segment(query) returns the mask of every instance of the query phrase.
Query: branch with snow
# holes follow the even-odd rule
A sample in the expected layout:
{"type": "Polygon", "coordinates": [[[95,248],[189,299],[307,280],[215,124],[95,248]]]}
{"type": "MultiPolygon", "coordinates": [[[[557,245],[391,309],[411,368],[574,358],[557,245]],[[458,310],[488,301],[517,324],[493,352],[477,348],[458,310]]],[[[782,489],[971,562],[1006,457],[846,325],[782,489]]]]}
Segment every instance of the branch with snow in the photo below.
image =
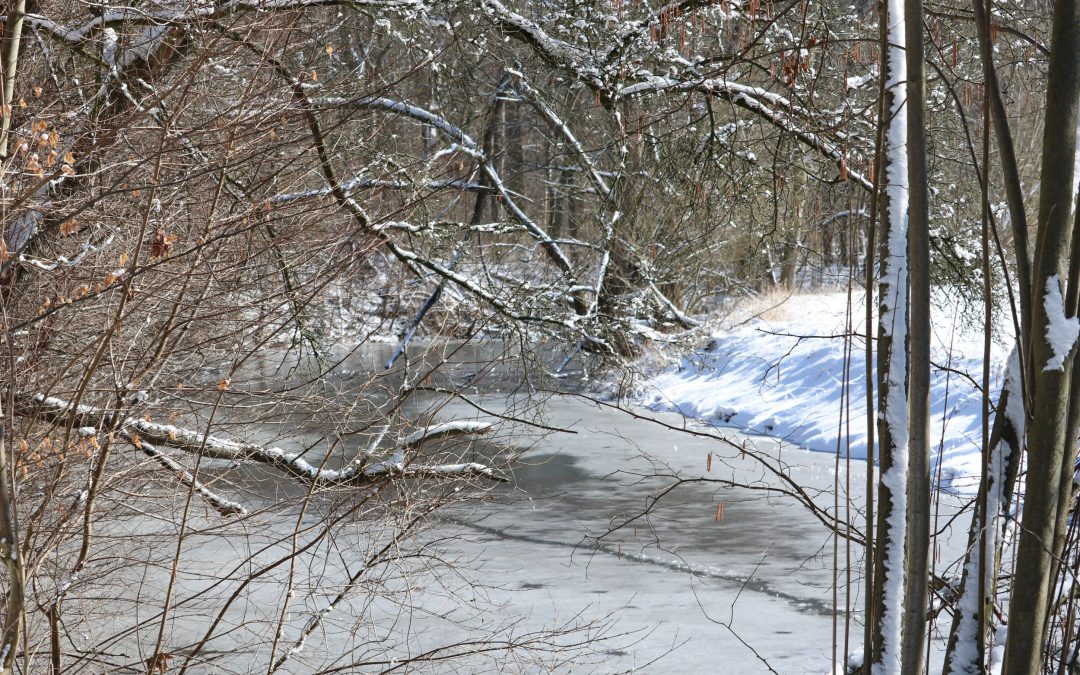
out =
{"type": "Polygon", "coordinates": [[[611,198],[611,191],[601,173],[597,170],[581,144],[567,124],[541,97],[538,93],[528,82],[521,72],[508,69],[508,73],[517,79],[517,89],[520,95],[548,122],[551,127],[561,134],[577,160],[596,188],[598,192],[605,200],[611,198]]]}
{"type": "MultiPolygon", "coordinates": [[[[509,234],[520,233],[524,231],[519,224],[499,222],[472,224],[455,221],[439,221],[414,223],[399,221],[385,221],[372,226],[376,231],[395,230],[403,231],[415,234],[437,234],[444,233],[448,230],[464,231],[491,234],[509,234]]],[[[565,239],[559,242],[564,243],[565,239]]]]}
{"type": "Polygon", "coordinates": [[[407,190],[421,188],[434,191],[449,189],[470,192],[479,192],[494,193],[495,189],[490,186],[459,179],[429,180],[417,183],[401,180],[374,179],[357,176],[342,182],[338,185],[294,192],[281,194],[271,198],[271,203],[287,203],[307,199],[331,196],[336,189],[346,192],[362,189],[380,189],[407,190]]]}
{"type": "MultiPolygon", "coordinates": [[[[341,207],[348,211],[362,228],[379,237],[382,243],[400,262],[422,278],[426,269],[453,283],[487,302],[503,315],[517,321],[551,323],[563,326],[565,322],[544,317],[535,317],[518,312],[505,301],[469,277],[456,272],[451,265],[443,265],[402,247],[392,238],[372,224],[364,210],[349,194],[345,187],[347,183],[338,178],[326,149],[320,124],[314,113],[315,108],[326,106],[333,107],[364,102],[374,105],[384,105],[395,111],[415,118],[435,126],[434,122],[439,120],[439,128],[462,144],[473,141],[465,133],[448,122],[421,108],[381,98],[382,103],[373,103],[379,100],[368,97],[353,100],[340,98],[310,99],[288,71],[274,59],[268,59],[278,68],[281,75],[292,83],[295,97],[304,110],[318,155],[327,191],[341,207]]],[[[508,192],[501,182],[495,182],[505,202],[512,202],[508,192]]],[[[264,58],[268,58],[261,50],[244,41],[241,36],[234,36],[264,58]]],[[[474,144],[469,149],[483,157],[474,144]]]]}
{"type": "Polygon", "coordinates": [[[24,20],[35,28],[65,43],[77,44],[86,40],[97,31],[116,24],[142,24],[156,26],[183,25],[198,21],[222,17],[242,11],[268,12],[304,9],[324,6],[343,5],[392,9],[423,8],[423,0],[307,0],[230,0],[222,3],[210,3],[203,6],[189,5],[177,5],[183,9],[121,7],[111,8],[74,26],[66,26],[39,14],[28,14],[24,20]]]}
{"type": "Polygon", "coordinates": [[[609,51],[603,59],[605,63],[611,63],[617,60],[629,47],[636,40],[645,38],[654,26],[662,26],[666,18],[680,15],[692,9],[718,4],[717,0],[677,0],[662,6],[644,18],[633,22],[624,23],[617,31],[621,34],[618,44],[609,51]]]}
{"type": "MultiPolygon", "coordinates": [[[[572,288],[577,286],[573,265],[556,240],[552,239],[544,229],[534,221],[520,208],[510,192],[505,186],[492,161],[466,132],[444,118],[416,105],[381,97],[363,97],[352,99],[335,98],[309,99],[298,89],[298,97],[308,110],[319,107],[334,107],[349,106],[382,110],[420,121],[438,130],[460,145],[462,150],[477,160],[486,176],[500,197],[500,203],[529,233],[542,247],[547,255],[563,274],[568,286],[572,288]]],[[[580,297],[574,296],[574,307],[578,316],[589,314],[588,307],[580,297]]],[[[398,258],[405,262],[400,251],[387,239],[387,244],[398,258]]],[[[359,206],[344,199],[349,209],[359,214],[359,206]]],[[[343,194],[339,188],[334,194],[343,194]]],[[[441,272],[445,278],[452,278],[441,272]]],[[[432,267],[426,261],[425,266],[432,267]]],[[[444,272],[453,272],[444,268],[444,272]]]]}
{"type": "Polygon", "coordinates": [[[701,326],[701,322],[688,315],[680,309],[666,296],[659,289],[654,282],[649,281],[649,288],[657,299],[679,323],[688,328],[693,328],[701,326]]]}
{"type": "Polygon", "coordinates": [[[311,105],[321,107],[334,107],[343,105],[384,110],[420,121],[433,127],[459,144],[463,151],[477,159],[494,188],[501,197],[501,204],[543,245],[549,256],[564,273],[572,275],[572,264],[555,241],[519,207],[506,187],[491,161],[472,138],[464,131],[444,118],[418,106],[382,97],[363,97],[356,99],[311,99],[311,105]]]}
{"type": "MultiPolygon", "coordinates": [[[[148,443],[169,447],[212,459],[222,459],[241,462],[249,461],[269,466],[294,477],[323,486],[349,485],[385,476],[408,478],[431,477],[481,477],[503,481],[490,466],[477,463],[461,463],[428,465],[404,462],[404,452],[430,441],[458,436],[486,434],[493,430],[493,424],[483,422],[457,421],[433,425],[411,435],[393,450],[393,456],[390,460],[369,464],[365,457],[340,470],[316,467],[298,454],[283,449],[228,439],[173,425],[156,423],[140,418],[131,418],[123,421],[116,431],[123,438],[141,449],[148,443]]],[[[38,394],[17,396],[20,414],[40,414],[50,419],[66,419],[78,427],[109,428],[113,421],[109,412],[87,405],[75,406],[63,399],[38,394]]]]}
{"type": "MultiPolygon", "coordinates": [[[[506,33],[522,40],[547,62],[571,74],[594,89],[603,100],[610,102],[620,98],[652,92],[675,91],[698,91],[726,100],[755,114],[774,126],[795,136],[799,141],[837,163],[848,179],[868,190],[874,187],[868,177],[851,169],[851,163],[837,141],[831,140],[816,132],[810,131],[797,121],[798,117],[813,118],[808,113],[800,110],[783,96],[760,88],[732,82],[725,78],[706,78],[696,77],[688,79],[661,77],[648,73],[637,75],[639,81],[619,88],[612,94],[599,76],[601,69],[609,66],[612,59],[616,59],[628,43],[611,51],[599,65],[594,63],[589,52],[577,46],[554,38],[535,23],[510,10],[496,0],[483,0],[483,9],[506,33]]],[[[668,4],[641,22],[637,30],[645,30],[666,12],[694,3],[676,2],[668,4]]]]}
{"type": "Polygon", "coordinates": [[[52,271],[61,267],[72,267],[79,264],[89,253],[95,253],[108,246],[114,240],[114,236],[111,232],[103,242],[95,243],[88,239],[81,244],[79,252],[70,258],[62,255],[50,260],[24,254],[18,256],[19,262],[31,265],[43,271],[52,271]]]}
{"type": "Polygon", "coordinates": [[[869,191],[873,189],[873,183],[866,175],[852,169],[847,155],[837,143],[821,134],[804,128],[796,119],[801,111],[783,96],[757,87],[745,85],[722,78],[700,78],[687,80],[653,76],[649,76],[647,80],[620,88],[616,94],[616,99],[648,93],[658,93],[666,91],[700,92],[722,99],[751,112],[778,128],[791,134],[801,142],[837,164],[850,180],[869,191]]]}
{"type": "Polygon", "coordinates": [[[591,54],[585,49],[553,37],[537,24],[511,10],[497,0],[482,0],[483,11],[497,24],[504,33],[514,36],[527,44],[548,63],[559,68],[570,70],[578,78],[597,88],[603,87],[603,83],[599,76],[599,70],[592,65],[591,54]]]}
{"type": "MultiPolygon", "coordinates": [[[[136,445],[144,454],[153,459],[166,469],[174,473],[183,485],[193,488],[195,492],[223,516],[238,515],[246,515],[249,511],[239,503],[222,497],[209,489],[201,482],[196,479],[192,473],[171,458],[155,446],[147,442],[141,441],[136,445]]],[[[131,442],[130,434],[124,439],[131,442]]]]}
{"type": "Polygon", "coordinates": [[[489,433],[494,427],[489,423],[465,420],[457,420],[425,427],[407,436],[400,444],[400,448],[408,449],[418,447],[430,441],[441,440],[466,435],[489,433]]]}

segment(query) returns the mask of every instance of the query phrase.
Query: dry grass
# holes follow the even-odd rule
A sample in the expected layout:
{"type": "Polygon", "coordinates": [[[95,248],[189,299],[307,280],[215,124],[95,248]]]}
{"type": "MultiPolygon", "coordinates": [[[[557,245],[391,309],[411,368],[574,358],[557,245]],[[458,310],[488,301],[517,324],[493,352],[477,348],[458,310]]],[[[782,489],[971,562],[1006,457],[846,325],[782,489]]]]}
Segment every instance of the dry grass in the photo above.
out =
{"type": "Polygon", "coordinates": [[[727,314],[721,318],[720,323],[721,328],[732,328],[754,320],[761,320],[769,322],[782,322],[790,320],[797,312],[797,302],[788,302],[799,296],[797,292],[781,289],[771,289],[754,295],[737,299],[727,314]]]}

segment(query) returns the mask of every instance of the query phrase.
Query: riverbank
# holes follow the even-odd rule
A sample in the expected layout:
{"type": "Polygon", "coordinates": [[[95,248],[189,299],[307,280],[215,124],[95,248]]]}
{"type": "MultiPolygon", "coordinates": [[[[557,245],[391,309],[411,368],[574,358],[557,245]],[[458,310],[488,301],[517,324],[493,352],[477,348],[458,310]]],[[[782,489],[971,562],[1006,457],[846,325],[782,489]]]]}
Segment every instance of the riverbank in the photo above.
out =
{"type": "MultiPolygon", "coordinates": [[[[713,425],[733,427],[816,451],[865,458],[868,446],[864,299],[861,292],[834,291],[802,295],[776,296],[749,301],[708,326],[698,348],[678,358],[675,364],[644,380],[636,401],[650,409],[672,411],[713,425]]],[[[932,381],[932,448],[935,456],[933,473],[943,489],[968,494],[977,490],[980,461],[983,361],[982,325],[971,326],[972,318],[963,316],[959,299],[938,295],[933,312],[932,381]]],[[[1001,374],[1008,352],[1002,344],[993,343],[990,354],[992,402],[1000,388],[1001,374]]]]}

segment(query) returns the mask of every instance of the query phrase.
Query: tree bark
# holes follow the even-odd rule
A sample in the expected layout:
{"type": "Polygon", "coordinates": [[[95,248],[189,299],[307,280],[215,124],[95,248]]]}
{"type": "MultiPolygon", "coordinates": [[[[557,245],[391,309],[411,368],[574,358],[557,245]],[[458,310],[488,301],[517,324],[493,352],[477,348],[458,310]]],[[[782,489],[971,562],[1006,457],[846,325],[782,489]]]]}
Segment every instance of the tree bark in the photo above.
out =
{"type": "Polygon", "coordinates": [[[13,472],[8,463],[8,450],[6,444],[7,421],[4,414],[4,401],[0,401],[0,558],[8,574],[9,582],[0,651],[0,674],[5,675],[12,672],[13,664],[17,654],[23,627],[24,605],[24,573],[22,559],[19,553],[19,541],[13,487],[13,472]]]}
{"type": "Polygon", "coordinates": [[[25,14],[25,0],[17,0],[9,5],[3,36],[2,68],[3,108],[0,114],[0,159],[6,159],[9,153],[8,148],[14,97],[14,87],[16,77],[22,30],[25,14]]]}
{"type": "Polygon", "coordinates": [[[1059,354],[1064,345],[1051,343],[1047,332],[1052,322],[1065,320],[1061,283],[1066,276],[1075,197],[1074,169],[1078,101],[1080,97],[1080,1],[1060,0],[1055,2],[1044,128],[1038,229],[1033,290],[1041,300],[1032,302],[1031,341],[1033,380],[1033,403],[1028,445],[1029,462],[1023,519],[1009,612],[1009,632],[1004,663],[1007,675],[1033,675],[1039,671],[1042,660],[1057,525],[1068,501],[1061,488],[1063,471],[1072,469],[1075,441],[1066,437],[1073,349],[1071,345],[1067,354],[1059,354]]]}
{"type": "Polygon", "coordinates": [[[874,577],[872,672],[899,673],[902,661],[903,616],[901,611],[906,585],[904,554],[906,546],[908,436],[908,246],[907,95],[903,87],[907,77],[903,0],[887,0],[883,9],[885,66],[884,117],[880,123],[887,125],[883,140],[884,155],[879,286],[878,365],[878,426],[880,479],[878,485],[877,528],[874,577]]]}
{"type": "Polygon", "coordinates": [[[908,477],[907,542],[905,561],[907,583],[904,606],[903,673],[917,675],[923,671],[926,644],[931,512],[929,459],[930,455],[930,261],[928,188],[925,111],[925,82],[923,36],[923,0],[904,0],[907,69],[906,92],[907,96],[909,216],[908,243],[910,265],[909,454],[908,477]]]}

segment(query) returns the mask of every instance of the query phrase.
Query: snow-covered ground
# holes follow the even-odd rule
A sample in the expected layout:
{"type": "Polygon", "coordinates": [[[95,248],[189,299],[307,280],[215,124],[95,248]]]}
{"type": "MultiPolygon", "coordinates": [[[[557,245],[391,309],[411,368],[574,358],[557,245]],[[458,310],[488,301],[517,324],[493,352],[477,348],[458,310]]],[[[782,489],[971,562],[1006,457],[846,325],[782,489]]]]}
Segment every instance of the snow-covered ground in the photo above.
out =
{"type": "MultiPolygon", "coordinates": [[[[864,297],[858,289],[849,300],[846,292],[827,292],[758,300],[711,326],[711,336],[694,352],[645,382],[640,401],[654,410],[671,410],[721,426],[732,426],[782,439],[812,450],[866,457],[867,428],[864,297]]],[[[957,301],[941,293],[935,298],[932,362],[932,445],[943,488],[963,492],[975,492],[980,461],[983,360],[982,326],[964,322],[957,301]]],[[[991,348],[991,403],[996,398],[1008,349],[996,342],[991,348]]]]}

